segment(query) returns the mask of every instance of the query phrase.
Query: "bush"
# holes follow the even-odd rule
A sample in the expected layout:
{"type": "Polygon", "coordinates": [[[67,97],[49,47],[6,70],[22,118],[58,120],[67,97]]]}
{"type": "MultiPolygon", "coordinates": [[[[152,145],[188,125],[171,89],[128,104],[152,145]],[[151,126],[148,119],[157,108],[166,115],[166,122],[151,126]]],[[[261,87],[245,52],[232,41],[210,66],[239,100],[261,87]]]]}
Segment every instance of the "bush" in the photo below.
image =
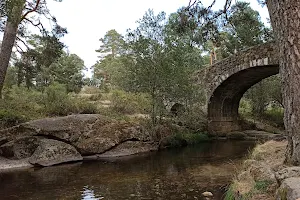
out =
{"type": "Polygon", "coordinates": [[[55,83],[44,89],[44,93],[32,89],[28,89],[24,87],[13,87],[4,91],[3,95],[4,99],[0,99],[0,126],[4,128],[16,125],[30,120],[47,117],[48,116],[64,116],[70,114],[74,114],[78,113],[85,114],[94,114],[98,112],[96,105],[87,101],[87,100],[77,98],[77,97],[67,93],[65,86],[60,84],[55,83]]]}
{"type": "Polygon", "coordinates": [[[54,84],[45,89],[45,94],[44,98],[45,112],[46,114],[52,116],[65,116],[70,114],[74,114],[78,113],[83,114],[93,114],[97,113],[97,106],[92,103],[88,102],[88,101],[83,99],[79,99],[76,97],[71,97],[71,96],[67,94],[67,91],[64,85],[58,84],[54,84]]]}
{"type": "Polygon", "coordinates": [[[87,94],[95,94],[100,93],[100,89],[98,87],[90,86],[84,86],[81,91],[80,93],[87,94]]]}
{"type": "Polygon", "coordinates": [[[41,105],[42,100],[43,102],[43,97],[42,93],[31,89],[28,89],[24,87],[12,87],[11,89],[7,90],[5,90],[3,95],[3,99],[0,100],[0,109],[2,113],[6,113],[5,115],[9,113],[12,115],[19,116],[26,116],[21,118],[25,119],[35,119],[44,116],[43,113],[43,105],[41,105]]]}
{"type": "Polygon", "coordinates": [[[190,106],[189,106],[186,112],[185,112],[177,117],[178,122],[188,128],[195,131],[206,131],[207,129],[207,119],[206,114],[203,110],[205,109],[199,104],[194,104],[190,106]]]}
{"type": "Polygon", "coordinates": [[[251,115],[252,111],[252,109],[250,101],[245,99],[246,98],[242,98],[240,102],[239,109],[239,113],[240,113],[245,116],[247,116],[251,115]]]}
{"type": "Polygon", "coordinates": [[[284,112],[283,108],[279,107],[271,107],[273,108],[268,108],[265,112],[263,117],[271,122],[275,123],[277,126],[284,127],[284,123],[283,120],[284,116],[284,112]]]}
{"type": "Polygon", "coordinates": [[[210,139],[206,134],[202,133],[189,133],[185,132],[187,133],[177,133],[172,136],[167,137],[164,142],[164,145],[170,147],[179,147],[183,146],[190,145],[198,144],[202,142],[210,141],[210,139]]]}
{"type": "Polygon", "coordinates": [[[120,90],[113,90],[110,98],[111,98],[112,105],[111,106],[113,110],[119,113],[126,114],[145,113],[149,112],[149,111],[151,107],[151,103],[150,99],[147,95],[140,93],[133,93],[127,92],[120,90]]]}
{"type": "Polygon", "coordinates": [[[47,115],[54,116],[63,116],[72,113],[72,106],[74,109],[74,105],[67,93],[66,87],[64,85],[55,83],[45,89],[44,97],[44,101],[43,101],[45,108],[45,112],[47,115]]]}
{"type": "Polygon", "coordinates": [[[74,99],[76,106],[72,107],[72,109],[70,110],[72,113],[87,114],[97,114],[98,112],[97,106],[95,104],[82,100],[76,99],[75,101],[74,99]]]}
{"type": "Polygon", "coordinates": [[[97,94],[92,94],[89,98],[90,101],[97,101],[102,99],[103,97],[101,93],[97,94]]]}
{"type": "Polygon", "coordinates": [[[203,142],[208,141],[210,140],[208,136],[206,135],[208,134],[200,133],[191,133],[187,134],[183,134],[184,137],[188,144],[197,144],[203,142]]]}
{"type": "Polygon", "coordinates": [[[5,128],[9,127],[14,126],[21,123],[26,122],[28,119],[24,116],[18,113],[13,112],[10,110],[0,110],[0,128],[5,128]]]}

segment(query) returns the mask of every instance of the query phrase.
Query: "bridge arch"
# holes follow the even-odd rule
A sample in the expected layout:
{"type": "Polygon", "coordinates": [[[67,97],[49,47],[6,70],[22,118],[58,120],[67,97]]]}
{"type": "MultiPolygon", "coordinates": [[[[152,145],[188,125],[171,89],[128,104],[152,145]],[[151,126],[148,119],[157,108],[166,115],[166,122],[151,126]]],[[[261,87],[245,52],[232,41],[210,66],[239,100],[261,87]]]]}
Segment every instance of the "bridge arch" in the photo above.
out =
{"type": "Polygon", "coordinates": [[[246,50],[234,55],[219,62],[208,68],[205,73],[205,83],[207,88],[208,127],[210,132],[219,134],[233,131],[240,130],[238,110],[240,101],[244,93],[252,86],[264,79],[278,73],[279,72],[278,55],[276,46],[272,43],[269,43],[261,45],[246,50]]]}
{"type": "Polygon", "coordinates": [[[237,130],[240,130],[238,110],[240,101],[245,92],[252,86],[264,79],[273,75],[277,74],[279,71],[279,65],[267,65],[263,66],[254,67],[240,71],[233,75],[229,77],[216,88],[213,93],[209,101],[208,106],[208,118],[210,131],[215,132],[224,132],[224,133],[237,130]]]}

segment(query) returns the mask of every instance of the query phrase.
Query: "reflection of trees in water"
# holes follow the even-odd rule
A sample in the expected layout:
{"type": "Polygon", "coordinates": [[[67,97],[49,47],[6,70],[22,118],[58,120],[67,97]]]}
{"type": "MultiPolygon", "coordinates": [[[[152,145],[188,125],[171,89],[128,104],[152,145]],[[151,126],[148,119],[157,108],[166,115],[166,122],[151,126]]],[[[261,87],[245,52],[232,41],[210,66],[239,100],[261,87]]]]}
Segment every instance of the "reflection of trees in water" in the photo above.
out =
{"type": "Polygon", "coordinates": [[[97,197],[98,195],[96,196],[93,189],[90,189],[89,186],[84,186],[82,193],[82,200],[97,200],[104,199],[104,197],[97,197]]]}
{"type": "Polygon", "coordinates": [[[69,200],[78,199],[87,200],[110,199],[126,200],[141,199],[153,199],[157,200],[172,199],[193,199],[206,190],[212,191],[215,195],[215,199],[222,199],[223,190],[218,187],[223,187],[231,180],[235,167],[234,165],[240,161],[239,158],[248,153],[248,148],[254,145],[244,142],[230,142],[222,141],[209,143],[178,149],[171,149],[158,152],[154,152],[145,157],[138,156],[129,160],[122,161],[102,162],[88,162],[57,166],[48,168],[32,169],[23,172],[1,173],[0,178],[1,185],[0,192],[0,199],[6,199],[17,200],[21,198],[12,198],[12,195],[22,196],[22,200],[37,199],[60,199],[69,200]]]}

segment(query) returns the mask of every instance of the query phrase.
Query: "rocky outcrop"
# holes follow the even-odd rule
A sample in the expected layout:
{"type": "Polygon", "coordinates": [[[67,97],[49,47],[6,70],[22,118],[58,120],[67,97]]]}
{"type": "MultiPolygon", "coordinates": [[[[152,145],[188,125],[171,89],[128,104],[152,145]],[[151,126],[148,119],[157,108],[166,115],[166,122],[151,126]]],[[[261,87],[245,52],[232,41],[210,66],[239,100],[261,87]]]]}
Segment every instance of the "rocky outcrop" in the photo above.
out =
{"type": "Polygon", "coordinates": [[[2,144],[0,147],[0,156],[13,159],[30,158],[30,163],[46,166],[74,160],[80,160],[80,158],[73,150],[76,150],[82,156],[98,155],[113,156],[124,156],[158,149],[156,143],[152,142],[150,134],[141,126],[136,124],[125,122],[121,122],[113,120],[101,115],[94,114],[92,115],[82,114],[80,115],[72,115],[64,117],[49,118],[31,121],[11,128],[0,131],[2,144]],[[50,160],[55,154],[59,154],[60,157],[50,160]],[[70,155],[67,153],[73,147],[72,153],[70,155]]]}
{"type": "Polygon", "coordinates": [[[83,159],[79,152],[72,146],[63,142],[57,141],[58,140],[46,139],[41,139],[39,145],[36,149],[31,157],[30,156],[29,163],[36,165],[44,166],[44,167],[58,164],[62,163],[78,161],[84,160],[83,159]]]}
{"type": "Polygon", "coordinates": [[[254,162],[249,168],[250,173],[254,180],[254,181],[258,182],[265,181],[275,183],[277,182],[275,176],[274,172],[271,168],[271,167],[262,162],[254,162]]]}
{"type": "Polygon", "coordinates": [[[293,178],[288,178],[283,181],[279,189],[277,190],[276,197],[277,200],[298,200],[300,197],[300,177],[291,177],[293,178]]]}
{"type": "Polygon", "coordinates": [[[8,142],[1,146],[0,147],[0,154],[5,157],[7,158],[11,158],[20,159],[27,158],[31,156],[39,145],[39,137],[29,136],[31,137],[21,137],[16,139],[16,140],[8,142]]]}
{"type": "MultiPolygon", "coordinates": [[[[295,166],[293,167],[288,167],[281,170],[277,172],[276,173],[275,175],[277,179],[280,183],[285,179],[293,177],[300,177],[300,168],[299,166],[295,166]]],[[[300,186],[300,181],[299,184],[300,186]]]]}

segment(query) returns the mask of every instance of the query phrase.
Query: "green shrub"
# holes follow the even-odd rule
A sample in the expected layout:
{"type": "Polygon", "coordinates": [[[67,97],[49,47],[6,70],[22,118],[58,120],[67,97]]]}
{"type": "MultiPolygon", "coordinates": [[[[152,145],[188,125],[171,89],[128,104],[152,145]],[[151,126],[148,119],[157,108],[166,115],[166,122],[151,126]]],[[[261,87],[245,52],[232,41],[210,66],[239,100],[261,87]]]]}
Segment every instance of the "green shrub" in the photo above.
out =
{"type": "Polygon", "coordinates": [[[188,144],[197,144],[205,141],[209,141],[211,139],[206,135],[208,134],[200,133],[189,133],[187,134],[183,134],[184,137],[188,144]]]}
{"type": "Polygon", "coordinates": [[[71,107],[70,111],[73,113],[88,114],[97,114],[98,112],[97,106],[95,104],[88,102],[84,100],[81,100],[77,99],[75,100],[74,100],[76,105],[72,107],[71,107]]]}
{"type": "Polygon", "coordinates": [[[12,115],[21,116],[25,116],[21,118],[31,120],[29,119],[34,119],[39,118],[43,116],[43,106],[41,103],[43,100],[43,94],[40,92],[30,89],[28,89],[24,87],[17,87],[15,86],[10,89],[5,91],[3,95],[3,99],[0,100],[0,110],[6,114],[10,113],[12,115]]]}
{"type": "Polygon", "coordinates": [[[248,116],[252,114],[252,109],[250,101],[244,98],[242,98],[240,102],[239,108],[239,112],[241,115],[248,116]]]}
{"type": "Polygon", "coordinates": [[[98,87],[90,86],[84,86],[81,91],[80,93],[87,94],[95,94],[100,93],[100,89],[98,87]]]}
{"type": "Polygon", "coordinates": [[[72,113],[72,106],[74,109],[74,104],[71,100],[69,94],[68,96],[66,88],[64,85],[60,84],[54,83],[45,89],[44,96],[44,100],[45,112],[47,115],[54,116],[62,116],[67,115],[72,113]]]}
{"type": "Polygon", "coordinates": [[[189,133],[185,132],[187,133],[177,133],[173,135],[168,137],[164,143],[165,143],[164,145],[171,147],[178,147],[187,145],[200,144],[198,143],[209,141],[210,139],[206,134],[202,133],[189,133]]]}
{"type": "Polygon", "coordinates": [[[202,132],[207,130],[207,119],[206,114],[202,105],[198,104],[194,104],[190,106],[189,106],[186,112],[178,116],[176,120],[178,121],[178,123],[182,124],[186,127],[190,129],[198,132],[198,131],[202,132]]]}
{"type": "Polygon", "coordinates": [[[18,124],[28,121],[28,119],[24,116],[19,113],[14,112],[11,110],[4,110],[0,109],[0,128],[5,128],[17,125],[18,124]]]}
{"type": "Polygon", "coordinates": [[[271,107],[273,108],[268,108],[265,112],[263,117],[271,122],[275,123],[277,126],[284,127],[283,116],[284,118],[284,112],[283,108],[279,107],[271,107]]]}
{"type": "Polygon", "coordinates": [[[49,116],[64,116],[70,114],[75,114],[79,113],[84,114],[92,114],[99,113],[95,104],[91,103],[84,99],[77,98],[76,95],[68,94],[65,86],[60,84],[55,83],[48,86],[50,87],[45,88],[44,93],[33,89],[28,89],[24,87],[17,87],[15,86],[9,89],[6,89],[3,94],[4,99],[0,99],[0,127],[4,128],[5,127],[13,126],[23,122],[35,119],[42,118],[49,116]]]}
{"type": "Polygon", "coordinates": [[[84,99],[80,99],[76,97],[71,97],[71,95],[68,95],[65,86],[60,84],[53,84],[51,85],[45,89],[44,99],[45,111],[46,114],[52,116],[63,116],[71,114],[78,114],[76,113],[85,114],[93,114],[97,113],[97,106],[92,103],[91,103],[84,99]]]}
{"type": "Polygon", "coordinates": [[[127,92],[120,90],[113,90],[110,98],[111,98],[112,105],[111,106],[113,110],[119,113],[126,114],[142,113],[146,113],[150,110],[151,104],[150,98],[146,95],[141,93],[133,93],[127,92]]]}
{"type": "Polygon", "coordinates": [[[101,93],[97,94],[92,94],[89,98],[90,101],[97,101],[102,99],[103,97],[101,93]]]}

